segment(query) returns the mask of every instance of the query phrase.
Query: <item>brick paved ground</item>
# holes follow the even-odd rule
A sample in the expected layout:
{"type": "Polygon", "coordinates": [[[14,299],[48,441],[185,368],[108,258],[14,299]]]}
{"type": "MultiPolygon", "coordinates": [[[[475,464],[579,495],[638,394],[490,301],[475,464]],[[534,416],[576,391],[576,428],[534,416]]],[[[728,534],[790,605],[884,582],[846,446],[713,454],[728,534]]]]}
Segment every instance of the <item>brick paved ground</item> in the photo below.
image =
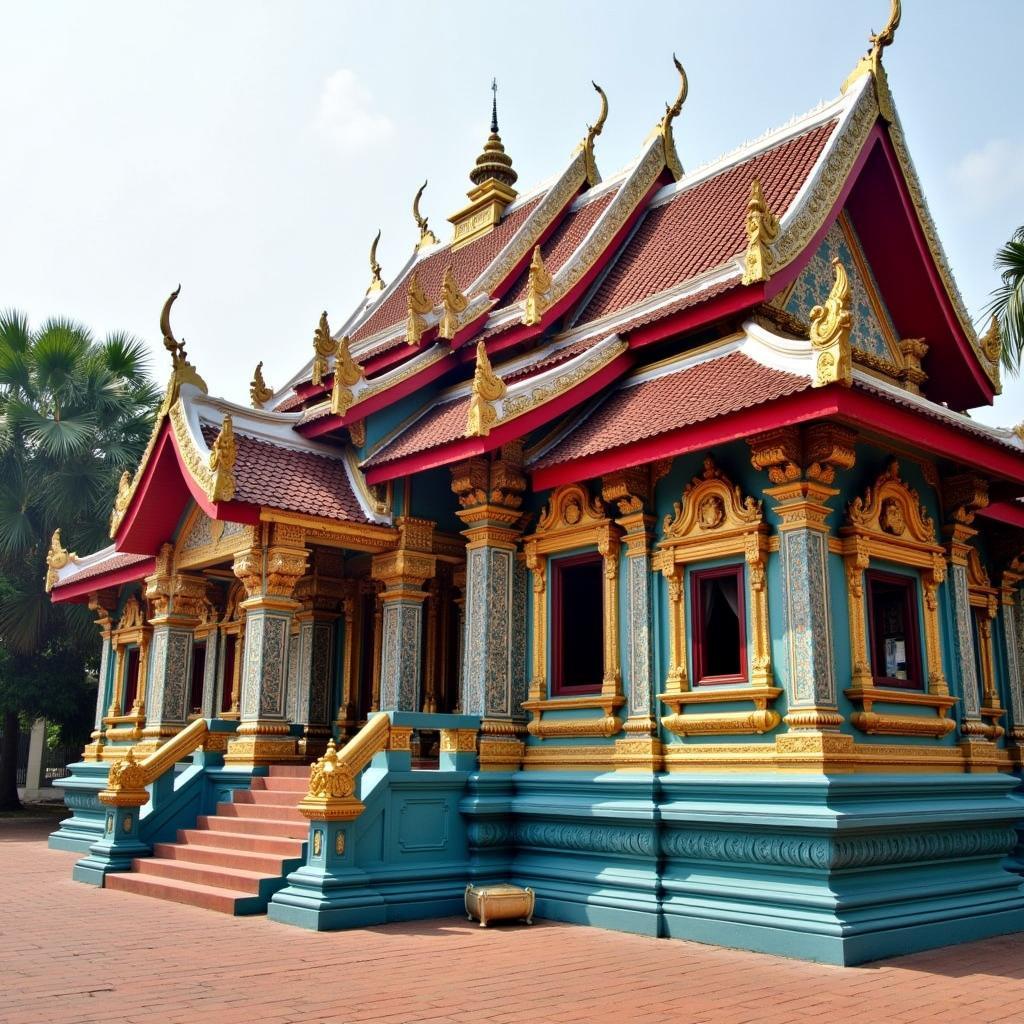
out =
{"type": "Polygon", "coordinates": [[[196,909],[73,883],[69,877],[74,855],[46,850],[41,839],[52,824],[0,820],[0,1022],[87,1022],[278,1024],[321,1021],[444,1024],[448,1022],[609,1022],[751,1024],[942,1021],[971,1022],[1024,1021],[1024,940],[1005,937],[855,968],[841,969],[686,943],[548,923],[481,930],[457,918],[326,934],[309,933],[256,918],[229,918],[196,909]]]}

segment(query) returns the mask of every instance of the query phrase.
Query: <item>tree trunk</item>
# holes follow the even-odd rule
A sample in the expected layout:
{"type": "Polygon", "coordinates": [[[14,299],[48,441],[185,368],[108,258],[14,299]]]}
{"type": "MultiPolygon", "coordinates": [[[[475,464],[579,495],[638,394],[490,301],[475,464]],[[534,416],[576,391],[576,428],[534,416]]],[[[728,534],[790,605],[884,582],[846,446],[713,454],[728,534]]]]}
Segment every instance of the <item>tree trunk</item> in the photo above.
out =
{"type": "Polygon", "coordinates": [[[2,750],[0,750],[0,811],[16,811],[22,809],[17,790],[17,772],[19,741],[19,719],[16,711],[6,711],[3,717],[3,733],[2,750]]]}

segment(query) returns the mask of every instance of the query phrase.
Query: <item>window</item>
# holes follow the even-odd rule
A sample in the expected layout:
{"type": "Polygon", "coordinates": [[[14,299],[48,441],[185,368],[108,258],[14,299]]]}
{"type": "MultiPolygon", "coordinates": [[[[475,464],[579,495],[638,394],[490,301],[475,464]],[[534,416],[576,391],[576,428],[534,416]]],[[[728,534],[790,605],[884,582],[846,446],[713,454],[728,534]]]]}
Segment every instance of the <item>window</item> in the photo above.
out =
{"type": "Polygon", "coordinates": [[[552,560],[552,693],[557,694],[579,694],[600,692],[603,678],[604,636],[603,603],[603,558],[596,553],[552,560]]]}
{"type": "Polygon", "coordinates": [[[189,695],[190,710],[192,714],[202,715],[202,706],[207,647],[205,643],[193,643],[189,695]]]}
{"type": "Polygon", "coordinates": [[[922,685],[918,635],[918,618],[916,594],[916,581],[910,577],[869,570],[867,574],[868,587],[870,646],[874,683],[879,686],[916,688],[922,685]]]}
{"type": "Polygon", "coordinates": [[[122,708],[122,714],[129,715],[138,695],[140,656],[139,646],[133,646],[127,650],[124,686],[124,694],[122,708]]]}
{"type": "Polygon", "coordinates": [[[740,564],[718,568],[691,572],[691,592],[694,681],[698,685],[747,682],[746,654],[746,628],[743,601],[743,568],[740,564]]]}
{"type": "Polygon", "coordinates": [[[237,639],[236,635],[230,635],[225,638],[224,661],[222,680],[221,714],[229,713],[232,709],[233,702],[232,698],[235,670],[237,639]]]}

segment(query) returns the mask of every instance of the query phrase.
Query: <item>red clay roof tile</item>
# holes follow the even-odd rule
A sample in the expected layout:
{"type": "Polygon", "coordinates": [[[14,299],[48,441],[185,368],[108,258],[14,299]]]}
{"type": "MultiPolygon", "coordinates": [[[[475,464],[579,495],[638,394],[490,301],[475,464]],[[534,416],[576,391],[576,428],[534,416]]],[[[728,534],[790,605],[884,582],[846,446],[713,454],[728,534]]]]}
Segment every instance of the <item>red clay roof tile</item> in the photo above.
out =
{"type": "Polygon", "coordinates": [[[115,552],[110,556],[92,565],[86,566],[64,578],[54,586],[54,590],[98,576],[107,574],[138,563],[150,561],[152,557],[151,555],[122,552],[115,552]]]}

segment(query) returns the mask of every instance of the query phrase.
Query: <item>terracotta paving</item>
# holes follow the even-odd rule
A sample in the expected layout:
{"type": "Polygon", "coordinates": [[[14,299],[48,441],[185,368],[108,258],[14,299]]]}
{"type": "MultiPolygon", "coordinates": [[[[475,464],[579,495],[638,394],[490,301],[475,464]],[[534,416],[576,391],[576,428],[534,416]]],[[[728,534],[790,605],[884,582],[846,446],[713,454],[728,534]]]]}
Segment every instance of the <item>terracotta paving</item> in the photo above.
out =
{"type": "Polygon", "coordinates": [[[1004,937],[854,968],[835,968],[693,944],[543,922],[482,930],[458,918],[327,934],[310,933],[257,918],[234,918],[125,893],[96,889],[70,881],[74,855],[46,850],[42,841],[52,822],[23,823],[0,817],[0,1021],[6,1024],[92,1022],[309,1024],[316,1021],[444,1024],[448,1022],[559,1022],[766,1024],[821,1022],[1019,1022],[1024,1020],[1024,940],[1004,937]]]}

